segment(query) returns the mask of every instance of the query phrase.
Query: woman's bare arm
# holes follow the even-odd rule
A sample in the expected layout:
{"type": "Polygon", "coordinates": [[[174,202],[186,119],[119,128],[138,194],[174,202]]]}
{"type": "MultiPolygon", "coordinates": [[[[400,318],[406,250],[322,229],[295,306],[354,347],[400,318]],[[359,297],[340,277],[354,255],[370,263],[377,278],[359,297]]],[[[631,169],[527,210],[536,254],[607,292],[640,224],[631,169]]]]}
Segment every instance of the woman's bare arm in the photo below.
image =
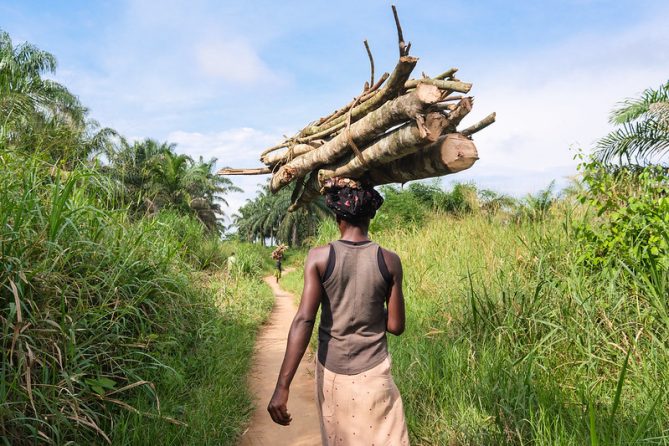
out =
{"type": "Polygon", "coordinates": [[[405,307],[402,287],[403,273],[401,261],[398,255],[393,252],[384,249],[382,253],[392,279],[387,300],[387,331],[395,335],[401,335],[405,329],[405,307]]]}
{"type": "Polygon", "coordinates": [[[321,273],[325,268],[329,251],[329,246],[311,249],[305,262],[304,273],[304,287],[299,307],[291,325],[288,337],[286,351],[277,382],[275,390],[267,409],[274,422],[283,425],[289,425],[292,419],[287,409],[287,404],[290,385],[309,342],[315,321],[316,314],[321,301],[322,294],[321,273]]]}

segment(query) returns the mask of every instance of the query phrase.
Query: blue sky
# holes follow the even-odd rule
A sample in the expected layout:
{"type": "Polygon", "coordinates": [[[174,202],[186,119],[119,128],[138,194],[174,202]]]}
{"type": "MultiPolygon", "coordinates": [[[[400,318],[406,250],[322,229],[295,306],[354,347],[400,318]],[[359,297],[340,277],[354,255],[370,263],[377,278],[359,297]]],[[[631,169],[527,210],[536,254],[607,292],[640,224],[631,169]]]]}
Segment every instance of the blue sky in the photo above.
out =
{"type": "MultiPolygon", "coordinates": [[[[70,88],[91,110],[91,117],[131,138],[149,137],[178,143],[178,150],[194,156],[217,157],[221,166],[257,167],[259,151],[357,96],[370,73],[363,40],[368,39],[375,58],[377,76],[392,69],[397,59],[396,35],[389,1],[326,1],[10,1],[0,0],[0,28],[10,33],[15,42],[28,41],[55,54],[60,64],[55,78],[70,88]]],[[[396,1],[406,39],[412,42],[411,54],[421,58],[415,72],[434,75],[452,66],[460,68],[459,79],[474,83],[475,108],[463,125],[473,122],[496,110],[497,122],[474,138],[481,158],[470,170],[444,179],[445,186],[452,181],[469,181],[517,196],[543,188],[554,178],[561,184],[576,173],[573,148],[589,149],[595,140],[610,130],[607,115],[616,102],[669,79],[669,1],[548,0],[544,1],[435,1],[396,1]]],[[[232,212],[254,193],[261,177],[234,178],[246,191],[229,197],[232,212]]]]}

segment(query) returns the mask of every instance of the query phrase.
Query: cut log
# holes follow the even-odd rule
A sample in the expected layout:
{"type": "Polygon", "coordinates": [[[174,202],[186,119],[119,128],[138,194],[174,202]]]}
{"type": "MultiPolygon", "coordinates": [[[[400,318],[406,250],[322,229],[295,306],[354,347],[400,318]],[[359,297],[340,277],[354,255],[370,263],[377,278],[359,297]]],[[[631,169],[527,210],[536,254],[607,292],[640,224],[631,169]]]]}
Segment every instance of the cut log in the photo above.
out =
{"type": "Polygon", "coordinates": [[[475,124],[465,129],[461,133],[465,136],[469,136],[485,128],[495,122],[496,114],[497,113],[493,112],[482,120],[475,124]]]}
{"type": "MultiPolygon", "coordinates": [[[[375,186],[392,183],[405,183],[410,181],[441,176],[456,173],[470,168],[479,158],[475,144],[468,138],[456,133],[452,133],[440,138],[437,142],[422,148],[412,154],[379,167],[370,169],[365,177],[368,182],[375,186]]],[[[299,199],[289,207],[288,211],[292,212],[317,198],[320,193],[322,183],[314,180],[320,176],[313,172],[299,199]]]]}
{"type": "Polygon", "coordinates": [[[367,179],[374,185],[380,185],[392,183],[399,183],[451,174],[468,169],[479,159],[475,144],[469,138],[456,133],[450,133],[436,143],[423,148],[412,154],[376,168],[369,170],[367,179]]]}
{"type": "Polygon", "coordinates": [[[465,97],[458,103],[456,108],[448,115],[449,121],[448,126],[446,130],[447,133],[451,133],[456,132],[457,126],[466,115],[472,110],[473,104],[473,98],[469,97],[465,97]]]}
{"type": "Polygon", "coordinates": [[[424,145],[437,141],[449,120],[441,113],[434,112],[428,114],[424,119],[418,120],[423,122],[416,122],[401,127],[392,132],[382,136],[379,140],[361,151],[360,157],[354,155],[347,157],[345,161],[332,169],[320,169],[319,174],[319,181],[321,185],[325,180],[333,177],[358,178],[362,176],[367,169],[395,160],[414,152],[424,145]]]}
{"type": "Polygon", "coordinates": [[[316,125],[324,127],[334,119],[344,115],[349,111],[351,107],[355,106],[357,104],[361,104],[367,101],[371,98],[376,94],[379,87],[388,79],[389,75],[388,73],[384,73],[377,83],[369,89],[365,91],[363,95],[355,99],[345,106],[329,115],[330,116],[320,119],[316,125]]]}
{"type": "Polygon", "coordinates": [[[456,92],[467,93],[472,89],[472,84],[459,81],[449,80],[432,79],[428,78],[429,79],[416,79],[407,81],[404,86],[405,89],[409,89],[416,88],[420,84],[424,84],[433,85],[443,90],[458,91],[456,92]]]}
{"type": "Polygon", "coordinates": [[[272,173],[272,170],[266,167],[259,168],[247,168],[249,169],[241,168],[223,168],[216,172],[217,175],[261,175],[268,174],[272,173]]]}
{"type": "Polygon", "coordinates": [[[439,101],[441,93],[439,89],[430,85],[421,85],[415,91],[386,103],[377,110],[370,113],[318,149],[305,154],[286,164],[279,169],[273,177],[270,186],[270,190],[275,193],[295,178],[303,176],[307,173],[323,165],[335,162],[350,148],[350,140],[361,146],[373,140],[379,132],[418,116],[430,105],[439,101]]]}
{"type": "Polygon", "coordinates": [[[459,69],[454,67],[434,77],[434,79],[438,79],[436,80],[443,79],[452,78],[454,75],[458,70],[459,69]]]}
{"type": "MultiPolygon", "coordinates": [[[[355,122],[370,112],[378,108],[387,101],[396,97],[400,94],[403,88],[418,60],[417,58],[406,56],[402,56],[383,88],[376,93],[371,99],[351,109],[351,122],[355,122]]],[[[346,115],[342,115],[337,118],[330,121],[322,126],[311,126],[304,129],[300,132],[300,137],[305,137],[325,131],[330,127],[346,122],[346,115]]]]}
{"type": "Polygon", "coordinates": [[[317,148],[311,145],[307,144],[298,144],[288,148],[288,150],[281,153],[272,153],[264,155],[261,159],[262,162],[270,167],[286,163],[297,157],[309,152],[317,148]]]}

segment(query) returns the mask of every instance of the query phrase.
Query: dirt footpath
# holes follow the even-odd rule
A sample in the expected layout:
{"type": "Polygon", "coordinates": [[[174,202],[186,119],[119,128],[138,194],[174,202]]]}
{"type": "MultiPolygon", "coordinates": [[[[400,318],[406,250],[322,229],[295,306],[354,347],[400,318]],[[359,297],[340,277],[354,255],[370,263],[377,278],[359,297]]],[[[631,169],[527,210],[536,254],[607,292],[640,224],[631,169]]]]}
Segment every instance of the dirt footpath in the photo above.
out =
{"type": "Polygon", "coordinates": [[[308,352],[303,359],[291,385],[288,403],[288,410],[292,417],[290,426],[281,426],[273,422],[266,409],[274,389],[285,350],[289,328],[296,311],[293,295],[285,291],[278,286],[273,276],[267,276],[264,281],[271,287],[275,297],[275,304],[268,323],[260,332],[256,343],[252,368],[249,379],[250,388],[254,395],[256,408],[249,427],[241,438],[239,446],[321,446],[320,432],[314,393],[314,364],[308,352]]]}

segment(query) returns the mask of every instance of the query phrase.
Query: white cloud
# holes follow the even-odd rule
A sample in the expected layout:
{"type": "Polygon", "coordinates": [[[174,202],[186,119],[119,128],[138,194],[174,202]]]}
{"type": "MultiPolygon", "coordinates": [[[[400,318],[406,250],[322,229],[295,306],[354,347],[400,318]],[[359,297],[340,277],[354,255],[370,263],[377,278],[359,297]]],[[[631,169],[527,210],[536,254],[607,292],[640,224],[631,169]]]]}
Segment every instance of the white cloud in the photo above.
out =
{"type": "Polygon", "coordinates": [[[200,44],[196,47],[196,59],[199,67],[206,76],[232,82],[236,84],[248,85],[259,81],[268,82],[275,82],[278,78],[261,59],[254,48],[246,42],[240,39],[232,40],[222,39],[217,41],[207,41],[200,44]]]}
{"type": "Polygon", "coordinates": [[[628,30],[620,30],[614,35],[579,35],[568,41],[530,53],[500,55],[473,74],[475,103],[473,115],[466,120],[463,127],[481,118],[492,111],[497,111],[497,122],[475,136],[481,159],[465,174],[458,175],[456,179],[472,179],[508,193],[518,194],[544,187],[554,178],[565,182],[564,177],[576,172],[575,151],[569,148],[591,149],[595,141],[611,130],[608,120],[609,112],[617,102],[627,97],[634,96],[646,88],[655,87],[666,81],[669,76],[669,29],[662,22],[649,22],[628,30]]]}
{"type": "Polygon", "coordinates": [[[214,157],[218,159],[219,164],[234,167],[252,167],[260,163],[259,158],[260,153],[263,149],[281,140],[281,134],[271,134],[252,128],[245,127],[210,133],[204,133],[180,131],[171,132],[167,136],[168,141],[177,143],[179,151],[194,157],[202,156],[207,159],[214,157]]]}

